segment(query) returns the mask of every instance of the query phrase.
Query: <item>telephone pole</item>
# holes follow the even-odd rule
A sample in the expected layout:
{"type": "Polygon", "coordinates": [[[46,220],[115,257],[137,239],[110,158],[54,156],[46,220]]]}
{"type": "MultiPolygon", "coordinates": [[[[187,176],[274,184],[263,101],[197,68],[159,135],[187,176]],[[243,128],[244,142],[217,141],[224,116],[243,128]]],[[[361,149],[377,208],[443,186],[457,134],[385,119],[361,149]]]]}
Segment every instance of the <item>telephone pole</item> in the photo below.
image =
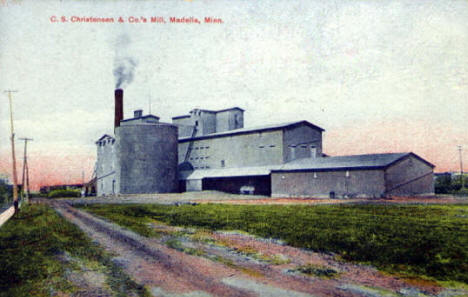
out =
{"type": "Polygon", "coordinates": [[[461,185],[462,189],[464,188],[464,184],[463,171],[463,167],[462,150],[462,146],[460,145],[458,145],[459,154],[460,166],[460,173],[461,185]]]}
{"type": "Polygon", "coordinates": [[[17,182],[16,159],[15,152],[15,142],[14,137],[15,137],[13,121],[12,97],[11,94],[15,92],[17,92],[17,90],[6,90],[3,92],[8,93],[10,112],[11,134],[12,159],[13,181],[13,199],[15,211],[15,214],[18,210],[18,201],[17,182]]]}
{"type": "Polygon", "coordinates": [[[30,138],[25,138],[19,138],[19,140],[23,140],[24,142],[24,147],[23,168],[22,178],[23,192],[23,197],[25,198],[25,202],[27,202],[29,198],[30,194],[29,173],[29,166],[27,160],[27,145],[28,141],[32,141],[34,139],[30,138]]]}

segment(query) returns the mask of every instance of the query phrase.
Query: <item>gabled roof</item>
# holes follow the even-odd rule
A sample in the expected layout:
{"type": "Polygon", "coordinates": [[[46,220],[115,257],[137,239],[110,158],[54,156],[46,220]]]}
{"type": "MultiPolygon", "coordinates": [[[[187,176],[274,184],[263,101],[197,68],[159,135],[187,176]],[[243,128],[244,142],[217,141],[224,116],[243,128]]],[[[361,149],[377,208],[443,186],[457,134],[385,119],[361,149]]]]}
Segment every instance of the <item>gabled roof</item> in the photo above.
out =
{"type": "Polygon", "coordinates": [[[307,121],[295,121],[297,122],[292,122],[270,125],[253,127],[247,128],[243,128],[231,130],[199,136],[193,137],[194,138],[188,137],[179,138],[179,142],[183,142],[193,140],[197,140],[213,138],[228,136],[239,134],[245,134],[259,132],[263,132],[277,130],[303,125],[305,125],[318,130],[323,131],[325,130],[307,121]]]}
{"type": "Polygon", "coordinates": [[[373,154],[343,156],[316,158],[310,158],[298,159],[285,164],[280,168],[272,171],[305,171],[330,170],[363,169],[384,169],[409,156],[415,157],[421,161],[432,167],[436,167],[434,165],[425,160],[413,153],[409,152],[410,153],[395,153],[373,154]]]}
{"type": "Polygon", "coordinates": [[[105,134],[99,138],[95,143],[97,143],[106,138],[115,139],[115,138],[107,134],[105,134]]]}
{"type": "Polygon", "coordinates": [[[415,154],[411,153],[396,153],[374,154],[343,156],[330,157],[310,158],[298,159],[285,164],[264,166],[249,167],[231,168],[207,169],[198,169],[191,171],[179,171],[179,180],[197,180],[205,178],[237,177],[244,176],[266,176],[273,172],[304,171],[320,171],[370,169],[384,169],[407,157],[412,156],[432,167],[435,166],[415,154]]]}
{"type": "Polygon", "coordinates": [[[245,111],[244,109],[237,107],[231,107],[233,108],[229,108],[218,110],[217,109],[216,113],[224,112],[232,110],[236,110],[245,111]]]}

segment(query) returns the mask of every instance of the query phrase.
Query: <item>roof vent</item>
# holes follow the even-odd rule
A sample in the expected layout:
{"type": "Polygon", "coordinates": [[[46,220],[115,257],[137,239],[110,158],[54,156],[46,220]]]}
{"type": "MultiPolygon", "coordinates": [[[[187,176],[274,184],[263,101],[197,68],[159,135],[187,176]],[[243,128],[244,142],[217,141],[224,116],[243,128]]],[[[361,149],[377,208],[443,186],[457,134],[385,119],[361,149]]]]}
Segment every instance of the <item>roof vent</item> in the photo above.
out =
{"type": "Polygon", "coordinates": [[[134,118],[141,118],[143,113],[143,112],[140,108],[139,110],[135,110],[134,113],[134,118]]]}

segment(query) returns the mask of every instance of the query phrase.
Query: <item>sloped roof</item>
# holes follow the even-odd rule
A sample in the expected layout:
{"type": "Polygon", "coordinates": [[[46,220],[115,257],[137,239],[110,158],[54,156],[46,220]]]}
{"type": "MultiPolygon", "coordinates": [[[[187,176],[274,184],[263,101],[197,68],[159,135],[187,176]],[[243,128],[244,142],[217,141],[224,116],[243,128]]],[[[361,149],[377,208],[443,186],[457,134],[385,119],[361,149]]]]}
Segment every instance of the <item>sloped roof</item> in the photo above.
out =
{"type": "MultiPolygon", "coordinates": [[[[245,110],[239,107],[233,107],[231,108],[227,108],[219,110],[214,110],[200,109],[196,108],[191,110],[190,112],[197,110],[205,112],[214,113],[219,113],[228,111],[233,110],[239,110],[243,112],[245,111],[245,110]]],[[[190,117],[190,115],[182,115],[178,116],[172,117],[172,119],[178,119],[183,118],[190,117]]]]}
{"type": "Polygon", "coordinates": [[[95,143],[97,143],[102,140],[106,138],[114,139],[116,139],[108,134],[105,134],[99,138],[95,143]]]}
{"type": "Polygon", "coordinates": [[[260,176],[269,175],[272,169],[279,169],[282,165],[273,165],[269,166],[246,167],[236,168],[231,168],[209,169],[197,169],[193,171],[179,171],[179,180],[194,180],[206,178],[208,177],[213,178],[228,177],[251,176],[260,176]]]}
{"type": "Polygon", "coordinates": [[[191,116],[189,115],[180,115],[182,116],[177,116],[171,118],[173,119],[188,118],[191,116]]]}
{"type": "Polygon", "coordinates": [[[221,137],[239,134],[245,134],[257,132],[261,132],[275,130],[279,130],[288,127],[303,125],[305,125],[321,131],[326,131],[322,128],[314,125],[307,121],[303,120],[304,121],[298,121],[269,125],[253,127],[236,129],[199,136],[193,137],[194,138],[189,137],[185,137],[179,138],[179,142],[182,142],[192,140],[197,140],[204,139],[221,137]]]}
{"type": "Polygon", "coordinates": [[[404,158],[411,155],[430,166],[435,167],[434,165],[425,160],[413,153],[409,152],[405,153],[395,153],[373,154],[342,156],[315,158],[310,158],[298,159],[285,164],[278,169],[273,171],[287,171],[320,170],[356,169],[372,169],[385,168],[404,158]]]}
{"type": "Polygon", "coordinates": [[[136,118],[131,118],[122,120],[119,122],[125,122],[145,119],[152,118],[159,120],[160,118],[157,116],[153,115],[149,114],[151,115],[147,115],[136,118]]]}
{"type": "Polygon", "coordinates": [[[244,176],[261,176],[268,175],[272,172],[293,171],[310,171],[368,169],[384,169],[408,156],[412,156],[432,167],[436,167],[434,165],[425,160],[413,153],[395,153],[373,154],[342,156],[298,159],[285,164],[253,167],[230,168],[210,169],[199,169],[192,171],[183,171],[179,172],[179,180],[196,180],[206,178],[235,177],[244,176]]]}

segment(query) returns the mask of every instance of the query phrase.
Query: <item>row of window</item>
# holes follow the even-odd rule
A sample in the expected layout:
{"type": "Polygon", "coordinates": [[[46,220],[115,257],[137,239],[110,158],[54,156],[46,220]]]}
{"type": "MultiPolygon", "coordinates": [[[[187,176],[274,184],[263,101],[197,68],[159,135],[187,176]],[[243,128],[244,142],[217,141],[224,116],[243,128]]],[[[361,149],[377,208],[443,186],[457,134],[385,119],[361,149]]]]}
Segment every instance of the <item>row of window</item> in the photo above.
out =
{"type": "MultiPolygon", "coordinates": [[[[351,172],[347,171],[345,173],[345,178],[350,178],[351,176],[350,177],[350,173],[351,172]]],[[[318,178],[318,173],[316,172],[313,173],[313,178],[316,179],[318,178]]],[[[283,174],[282,179],[285,179],[285,177],[283,174]]]]}
{"type": "Polygon", "coordinates": [[[193,149],[197,150],[208,149],[211,147],[207,146],[202,146],[200,147],[196,147],[193,149]]]}
{"type": "Polygon", "coordinates": [[[98,143],[99,146],[105,146],[107,144],[113,144],[115,143],[115,139],[106,139],[108,140],[103,140],[99,142],[98,143]]]}
{"type": "Polygon", "coordinates": [[[260,145],[259,148],[263,148],[268,147],[272,148],[277,147],[275,145],[271,145],[267,146],[263,145],[260,145]]]}
{"type": "Polygon", "coordinates": [[[316,145],[309,145],[305,144],[302,144],[298,145],[290,145],[287,147],[292,148],[306,148],[310,147],[312,150],[312,148],[316,148],[316,145]]]}
{"type": "MultiPolygon", "coordinates": [[[[350,178],[350,173],[349,171],[345,171],[345,176],[346,178],[350,178]]],[[[317,172],[314,172],[313,174],[313,178],[316,178],[314,179],[318,178],[318,176],[317,172]]]]}
{"type": "Polygon", "coordinates": [[[195,166],[194,169],[210,169],[210,166],[195,166]]]}
{"type": "Polygon", "coordinates": [[[204,157],[191,157],[190,160],[206,160],[210,158],[211,157],[208,156],[204,157]]]}

